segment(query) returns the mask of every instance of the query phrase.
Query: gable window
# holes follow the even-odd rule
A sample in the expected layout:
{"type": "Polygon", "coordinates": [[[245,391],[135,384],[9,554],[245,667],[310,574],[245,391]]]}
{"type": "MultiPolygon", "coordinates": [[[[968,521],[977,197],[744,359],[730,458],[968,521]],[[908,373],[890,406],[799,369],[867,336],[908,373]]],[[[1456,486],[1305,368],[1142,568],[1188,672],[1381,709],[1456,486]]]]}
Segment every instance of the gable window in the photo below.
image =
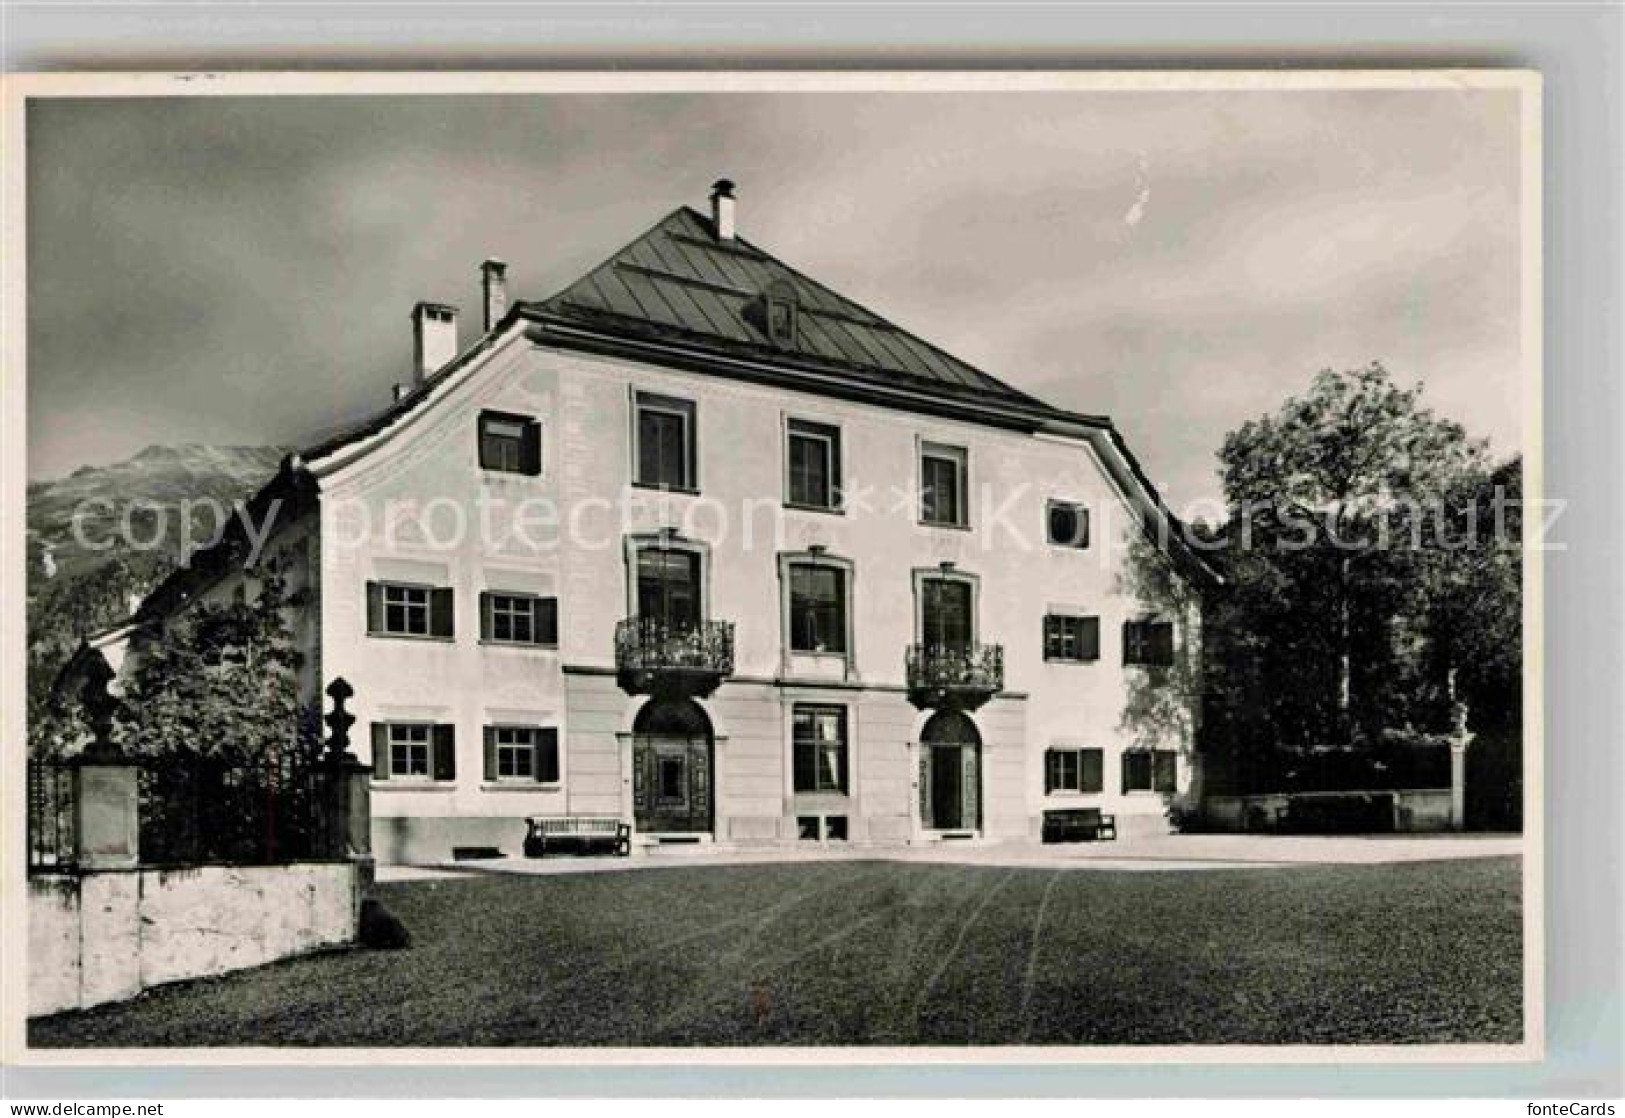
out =
{"type": "Polygon", "coordinates": [[[793,708],[793,791],[800,793],[834,792],[843,793],[848,790],[847,719],[845,707],[798,704],[793,708]]]}
{"type": "Polygon", "coordinates": [[[1089,510],[1083,505],[1071,502],[1052,500],[1047,504],[1047,533],[1049,544],[1085,550],[1089,545],[1089,510]]]}
{"type": "Polygon", "coordinates": [[[1097,660],[1099,656],[1099,617],[1050,614],[1044,618],[1044,657],[1047,661],[1084,662],[1097,660]]]}
{"type": "Polygon", "coordinates": [[[1135,749],[1122,753],[1122,788],[1123,792],[1152,791],[1160,793],[1174,793],[1177,789],[1177,754],[1171,750],[1135,749]]]}
{"type": "Polygon", "coordinates": [[[695,432],[695,404],[691,401],[642,392],[635,396],[635,460],[637,484],[659,488],[691,491],[697,488],[695,432]]]}
{"type": "Polygon", "coordinates": [[[486,781],[525,783],[557,783],[559,779],[559,755],[556,727],[495,725],[485,727],[485,777],[486,781]]]}
{"type": "Polygon", "coordinates": [[[1173,623],[1165,621],[1130,621],[1123,624],[1123,660],[1124,664],[1154,666],[1171,666],[1174,662],[1174,638],[1173,623]]]}
{"type": "Polygon", "coordinates": [[[787,504],[798,507],[836,511],[840,506],[840,462],[841,454],[840,431],[838,427],[804,420],[790,419],[787,424],[786,443],[787,475],[787,504]]]}
{"type": "Polygon", "coordinates": [[[1049,794],[1069,792],[1084,793],[1100,793],[1103,789],[1103,751],[1098,748],[1051,749],[1046,752],[1045,775],[1045,793],[1049,794]]]}
{"type": "Polygon", "coordinates": [[[550,647],[557,646],[557,599],[519,593],[489,591],[481,593],[481,640],[495,643],[550,647]]]}
{"type": "Polygon", "coordinates": [[[920,514],[922,522],[935,526],[965,527],[968,523],[966,503],[967,483],[967,452],[962,448],[926,442],[921,444],[920,467],[920,514]]]}
{"type": "Polygon", "coordinates": [[[973,587],[969,581],[955,578],[927,577],[920,582],[920,641],[926,648],[937,650],[967,650],[974,642],[973,587]]]}
{"type": "Polygon", "coordinates": [[[528,417],[486,410],[479,416],[479,462],[482,469],[499,472],[536,476],[541,474],[541,424],[528,417]]]}
{"type": "Polygon", "coordinates": [[[380,722],[372,724],[373,774],[375,780],[432,781],[445,782],[455,780],[455,734],[453,725],[422,722],[380,722]]]}
{"type": "Polygon", "coordinates": [[[387,582],[367,582],[367,622],[369,635],[438,638],[450,639],[454,634],[453,592],[450,588],[387,582]]]}
{"type": "Polygon", "coordinates": [[[791,651],[801,653],[846,653],[848,649],[848,625],[846,577],[844,570],[838,567],[804,562],[790,564],[789,642],[791,651]]]}

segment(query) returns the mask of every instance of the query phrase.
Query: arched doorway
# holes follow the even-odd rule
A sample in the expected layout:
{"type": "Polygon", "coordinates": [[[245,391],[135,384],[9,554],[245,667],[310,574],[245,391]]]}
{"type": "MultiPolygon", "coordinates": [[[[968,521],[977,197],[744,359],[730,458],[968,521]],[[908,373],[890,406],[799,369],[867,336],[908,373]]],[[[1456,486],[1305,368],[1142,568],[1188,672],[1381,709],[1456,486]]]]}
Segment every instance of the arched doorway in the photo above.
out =
{"type": "Polygon", "coordinates": [[[635,827],[639,833],[672,834],[704,833],[712,830],[713,786],[713,727],[704,710],[691,699],[652,699],[639,710],[633,724],[633,798],[635,827]]]}
{"type": "Polygon", "coordinates": [[[960,711],[944,710],[933,714],[923,726],[920,737],[920,800],[921,822],[926,829],[945,830],[972,830],[981,827],[981,803],[980,780],[982,741],[978,730],[972,718],[960,711]]]}

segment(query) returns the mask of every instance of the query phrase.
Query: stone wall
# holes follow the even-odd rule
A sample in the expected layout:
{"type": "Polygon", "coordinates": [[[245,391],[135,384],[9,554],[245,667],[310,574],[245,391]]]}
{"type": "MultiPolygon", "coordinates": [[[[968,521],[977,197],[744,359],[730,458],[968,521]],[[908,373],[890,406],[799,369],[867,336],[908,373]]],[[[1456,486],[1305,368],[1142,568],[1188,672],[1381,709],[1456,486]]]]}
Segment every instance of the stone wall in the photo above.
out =
{"type": "Polygon", "coordinates": [[[216,975],[351,942],[357,937],[363,867],[352,862],[118,870],[29,877],[29,1015],[46,1014],[128,998],[149,987],[180,980],[216,975]]]}
{"type": "Polygon", "coordinates": [[[1431,832],[1453,830],[1451,788],[1435,789],[1410,789],[1375,792],[1268,794],[1245,796],[1207,796],[1202,802],[1203,816],[1209,828],[1231,831],[1255,830],[1257,820],[1274,820],[1295,796],[1334,795],[1384,795],[1394,797],[1394,832],[1431,832]]]}

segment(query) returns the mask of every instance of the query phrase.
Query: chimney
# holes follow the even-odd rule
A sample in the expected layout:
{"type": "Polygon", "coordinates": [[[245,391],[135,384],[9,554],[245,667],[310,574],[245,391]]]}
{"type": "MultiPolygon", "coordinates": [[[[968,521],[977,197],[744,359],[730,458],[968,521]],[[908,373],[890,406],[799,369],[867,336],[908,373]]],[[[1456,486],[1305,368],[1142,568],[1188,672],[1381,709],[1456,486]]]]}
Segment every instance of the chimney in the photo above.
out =
{"type": "Polygon", "coordinates": [[[735,237],[735,212],[734,183],[726,178],[715,181],[710,195],[714,236],[720,241],[732,241],[735,237]]]}
{"type": "Polygon", "coordinates": [[[407,386],[401,383],[397,382],[392,385],[392,402],[398,402],[407,394],[407,386]]]}
{"type": "Polygon", "coordinates": [[[458,342],[457,329],[457,309],[449,305],[420,301],[414,308],[412,314],[414,341],[414,382],[419,383],[453,359],[457,353],[458,342]]]}
{"type": "Polygon", "coordinates": [[[505,316],[508,308],[508,297],[506,275],[507,264],[499,259],[491,258],[484,261],[481,266],[484,313],[484,330],[488,331],[505,316]]]}

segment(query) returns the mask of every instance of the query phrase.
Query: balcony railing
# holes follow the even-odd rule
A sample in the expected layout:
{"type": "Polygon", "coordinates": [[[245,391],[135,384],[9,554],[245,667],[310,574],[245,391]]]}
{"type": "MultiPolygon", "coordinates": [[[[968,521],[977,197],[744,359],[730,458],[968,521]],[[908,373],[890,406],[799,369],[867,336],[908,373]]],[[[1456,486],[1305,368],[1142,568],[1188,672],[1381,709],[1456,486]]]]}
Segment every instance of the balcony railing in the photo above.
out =
{"type": "Polygon", "coordinates": [[[1004,688],[1003,649],[998,645],[911,645],[906,652],[906,678],[910,701],[919,709],[949,709],[972,710],[978,708],[1004,688]]]}
{"type": "Polygon", "coordinates": [[[672,698],[702,698],[709,695],[734,669],[734,623],[712,620],[688,625],[675,625],[653,618],[630,617],[618,623],[614,640],[619,685],[630,694],[646,694],[672,698]]]}

